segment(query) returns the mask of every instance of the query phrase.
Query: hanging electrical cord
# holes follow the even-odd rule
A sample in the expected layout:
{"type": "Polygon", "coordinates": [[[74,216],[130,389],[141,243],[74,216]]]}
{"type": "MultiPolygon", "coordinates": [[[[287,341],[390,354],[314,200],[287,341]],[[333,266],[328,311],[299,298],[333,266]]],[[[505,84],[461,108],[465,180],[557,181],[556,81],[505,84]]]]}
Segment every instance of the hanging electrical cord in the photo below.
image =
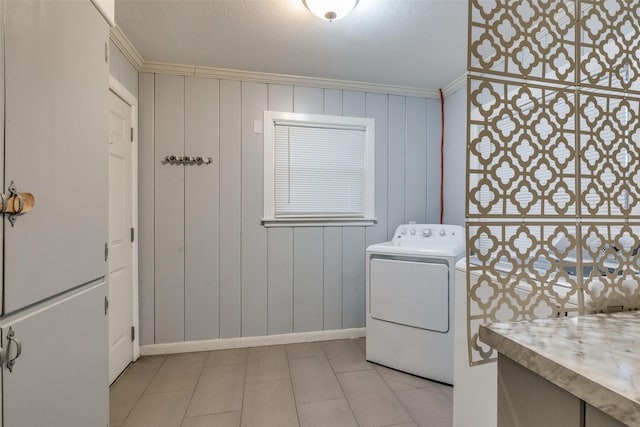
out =
{"type": "Polygon", "coordinates": [[[444,136],[445,126],[444,103],[444,99],[443,90],[439,89],[441,104],[441,136],[440,165],[441,169],[440,194],[440,224],[444,223],[443,222],[444,208],[444,136]]]}

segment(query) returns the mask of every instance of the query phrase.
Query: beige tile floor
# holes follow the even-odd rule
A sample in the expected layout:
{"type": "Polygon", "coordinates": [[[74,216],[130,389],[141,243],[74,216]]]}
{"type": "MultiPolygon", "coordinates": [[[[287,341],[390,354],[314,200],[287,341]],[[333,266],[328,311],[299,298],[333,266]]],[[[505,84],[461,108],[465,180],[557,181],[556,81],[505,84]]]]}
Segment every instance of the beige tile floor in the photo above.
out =
{"type": "Polygon", "coordinates": [[[447,427],[452,425],[452,387],[409,375],[367,362],[364,355],[364,338],[356,340],[340,340],[311,343],[147,357],[139,359],[112,385],[110,392],[110,409],[111,427],[149,426],[154,427],[296,427],[447,427]]]}

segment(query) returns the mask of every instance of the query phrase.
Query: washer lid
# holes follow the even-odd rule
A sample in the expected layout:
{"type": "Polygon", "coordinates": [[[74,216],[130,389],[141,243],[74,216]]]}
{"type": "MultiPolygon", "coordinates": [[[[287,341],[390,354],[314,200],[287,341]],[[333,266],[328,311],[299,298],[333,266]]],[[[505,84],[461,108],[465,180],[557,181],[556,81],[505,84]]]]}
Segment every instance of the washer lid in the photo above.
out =
{"type": "Polygon", "coordinates": [[[386,242],[372,245],[367,248],[367,253],[375,253],[393,255],[437,256],[456,257],[464,253],[465,249],[464,242],[455,241],[445,242],[439,242],[439,244],[421,244],[417,242],[399,242],[386,242]]]}

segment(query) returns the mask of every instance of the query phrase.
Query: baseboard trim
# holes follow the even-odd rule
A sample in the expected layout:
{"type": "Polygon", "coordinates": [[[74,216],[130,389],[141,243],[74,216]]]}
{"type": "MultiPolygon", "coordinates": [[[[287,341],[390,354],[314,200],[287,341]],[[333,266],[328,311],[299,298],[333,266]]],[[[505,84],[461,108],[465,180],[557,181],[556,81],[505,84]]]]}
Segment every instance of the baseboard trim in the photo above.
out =
{"type": "Polygon", "coordinates": [[[240,348],[288,344],[320,341],[340,339],[352,339],[366,336],[366,328],[352,328],[347,329],[293,333],[263,336],[230,338],[179,342],[159,344],[144,345],[140,347],[140,356],[161,355],[205,351],[240,348]]]}

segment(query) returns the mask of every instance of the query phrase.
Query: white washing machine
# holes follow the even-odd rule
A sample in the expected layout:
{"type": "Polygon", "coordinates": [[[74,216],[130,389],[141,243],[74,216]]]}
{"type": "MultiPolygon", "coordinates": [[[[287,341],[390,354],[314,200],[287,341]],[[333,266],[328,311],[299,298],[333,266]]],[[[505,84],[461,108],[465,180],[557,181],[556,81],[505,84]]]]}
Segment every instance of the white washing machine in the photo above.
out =
{"type": "Polygon", "coordinates": [[[367,247],[366,290],[366,356],[369,361],[412,374],[453,385],[454,283],[454,269],[456,261],[465,254],[465,236],[463,227],[452,225],[430,224],[405,224],[397,227],[392,241],[373,245],[367,247]]]}

